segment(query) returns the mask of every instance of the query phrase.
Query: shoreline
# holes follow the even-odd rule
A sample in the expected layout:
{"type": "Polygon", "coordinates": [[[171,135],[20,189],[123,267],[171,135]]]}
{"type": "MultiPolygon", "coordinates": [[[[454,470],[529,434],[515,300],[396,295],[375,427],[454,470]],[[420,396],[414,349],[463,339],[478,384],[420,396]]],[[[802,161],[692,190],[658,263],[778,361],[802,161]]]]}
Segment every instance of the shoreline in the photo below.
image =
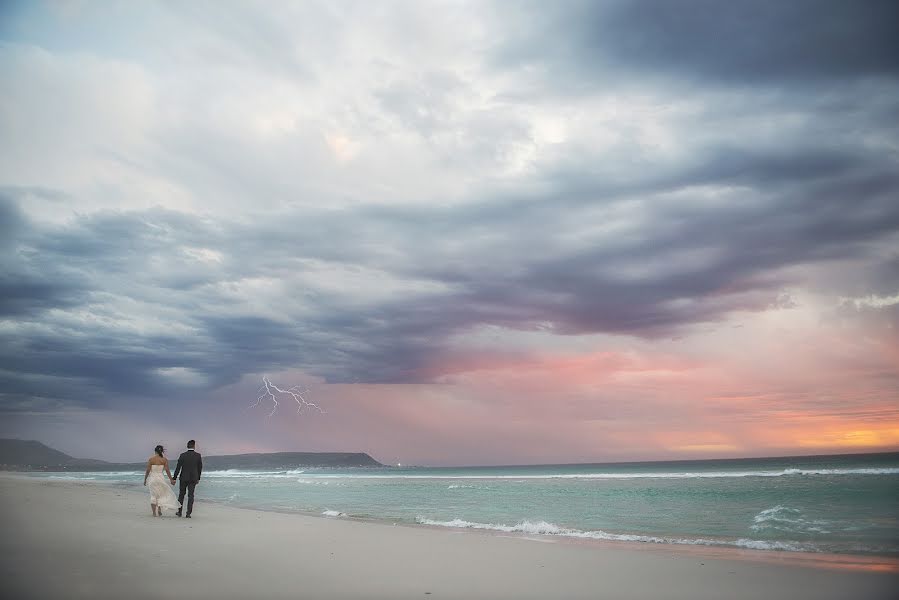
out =
{"type": "MultiPolygon", "coordinates": [[[[573,537],[573,536],[506,531],[471,527],[449,527],[423,523],[347,514],[343,513],[339,516],[304,510],[247,505],[239,503],[228,503],[215,499],[198,498],[198,502],[218,507],[336,521],[376,524],[416,529],[425,529],[453,534],[474,535],[520,539],[535,542],[638,551],[669,553],[682,553],[702,559],[718,559],[798,566],[820,569],[893,573],[899,574],[899,557],[865,554],[845,554],[750,548],[724,545],[673,543],[573,537]]],[[[108,488],[142,497],[146,494],[141,485],[116,481],[34,477],[16,472],[0,472],[0,482],[5,478],[58,483],[71,483],[108,488]]]]}
{"type": "Polygon", "coordinates": [[[170,516],[151,518],[147,497],[139,492],[91,482],[75,482],[0,475],[0,508],[6,534],[0,540],[6,561],[0,563],[10,597],[23,598],[287,598],[596,598],[768,598],[890,598],[899,585],[897,571],[826,565],[819,560],[813,565],[781,560],[758,560],[760,551],[710,552],[666,546],[555,539],[534,541],[533,537],[422,526],[394,526],[385,522],[274,512],[205,503],[200,495],[191,521],[170,516]]]}

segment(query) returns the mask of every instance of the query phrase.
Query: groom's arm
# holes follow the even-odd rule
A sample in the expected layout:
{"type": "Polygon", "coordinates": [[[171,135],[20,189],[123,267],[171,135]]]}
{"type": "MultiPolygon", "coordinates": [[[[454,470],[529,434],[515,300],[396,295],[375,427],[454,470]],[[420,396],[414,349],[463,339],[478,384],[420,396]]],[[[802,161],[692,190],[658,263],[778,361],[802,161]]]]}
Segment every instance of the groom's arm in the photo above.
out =
{"type": "Polygon", "coordinates": [[[198,457],[198,481],[200,480],[202,473],[203,464],[202,463],[202,458],[199,454],[198,457]]]}
{"type": "Polygon", "coordinates": [[[176,469],[174,474],[173,479],[177,479],[182,468],[182,459],[179,455],[178,463],[177,461],[176,469]]]}

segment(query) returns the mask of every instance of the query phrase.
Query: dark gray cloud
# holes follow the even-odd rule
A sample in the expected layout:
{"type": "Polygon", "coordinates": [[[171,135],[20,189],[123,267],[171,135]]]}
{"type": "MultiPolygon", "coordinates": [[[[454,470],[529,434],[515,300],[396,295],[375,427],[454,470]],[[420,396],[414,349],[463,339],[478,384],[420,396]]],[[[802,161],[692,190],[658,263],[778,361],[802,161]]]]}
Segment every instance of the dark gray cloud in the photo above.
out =
{"type": "Polygon", "coordinates": [[[899,19],[899,6],[889,0],[867,0],[859,2],[804,0],[785,2],[774,0],[743,2],[639,0],[601,3],[577,1],[557,2],[550,9],[543,3],[535,3],[518,15],[519,33],[497,44],[497,57],[503,64],[545,64],[552,73],[579,78],[584,86],[602,85],[619,79],[616,73],[631,79],[636,71],[662,78],[683,77],[692,80],[712,80],[727,84],[773,84],[791,87],[797,84],[872,77],[899,77],[899,44],[894,25],[899,19]]]}
{"type": "Polygon", "coordinates": [[[11,191],[0,192],[0,257],[0,315],[17,317],[37,313],[50,308],[74,306],[83,301],[87,290],[85,286],[59,272],[53,264],[47,264],[45,257],[35,250],[30,237],[33,231],[11,196],[11,191]]]}
{"type": "Polygon", "coordinates": [[[726,153],[649,186],[638,180],[609,187],[602,179],[569,181],[540,196],[492,198],[462,206],[438,208],[372,207],[341,211],[303,211],[273,220],[215,222],[165,210],[91,214],[63,226],[40,226],[6,206],[19,234],[16,250],[6,255],[8,286],[16,291],[17,304],[30,309],[6,312],[15,321],[1,358],[6,370],[32,378],[20,390],[35,391],[34,377],[74,378],[111,391],[155,395],[184,385],[167,370],[188,370],[206,387],[233,382],[246,373],[298,366],[331,381],[396,382],[421,380],[447,351],[446,339],[487,323],[515,329],[547,329],[565,334],[608,332],[644,336],[670,335],[694,324],[715,321],[735,310],[762,310],[777,302],[784,286],[797,283],[782,268],[863,257],[899,232],[899,179],[888,163],[825,150],[817,154],[767,156],[746,152],[726,153]],[[603,214],[632,206],[635,192],[640,199],[631,228],[612,236],[601,231],[585,237],[577,224],[602,223],[603,214]],[[738,191],[715,203],[691,202],[691,189],[699,194],[703,185],[734,185],[738,191]],[[378,294],[379,281],[418,282],[424,287],[383,295],[378,294]],[[41,272],[55,287],[31,286],[28,272],[41,272]],[[185,251],[200,247],[217,258],[204,262],[185,251]],[[336,290],[328,286],[329,274],[347,279],[347,286],[336,290]],[[675,202],[664,196],[673,191],[682,194],[675,202]],[[581,236],[575,245],[567,235],[581,236]]]}

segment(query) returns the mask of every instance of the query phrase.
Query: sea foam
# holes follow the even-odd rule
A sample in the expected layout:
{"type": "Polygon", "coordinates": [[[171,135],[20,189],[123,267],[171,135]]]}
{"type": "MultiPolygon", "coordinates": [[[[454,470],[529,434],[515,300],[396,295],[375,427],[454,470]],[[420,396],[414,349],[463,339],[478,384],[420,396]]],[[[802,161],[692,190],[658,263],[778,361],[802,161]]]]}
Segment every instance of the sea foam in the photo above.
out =
{"type": "Polygon", "coordinates": [[[862,475],[886,475],[899,474],[899,468],[812,469],[790,469],[762,471],[656,472],[602,473],[525,474],[448,475],[432,474],[385,474],[381,473],[337,474],[310,474],[306,476],[318,479],[384,479],[407,480],[506,480],[517,481],[555,479],[585,479],[589,480],[642,479],[744,478],[749,477],[825,476],[862,475]]]}
{"type": "Polygon", "coordinates": [[[456,518],[449,521],[441,521],[418,517],[415,522],[424,525],[442,527],[497,531],[507,533],[519,533],[531,535],[543,535],[585,539],[666,544],[736,547],[763,550],[776,550],[800,552],[822,552],[819,548],[813,544],[788,541],[757,540],[744,538],[733,540],[698,538],[681,538],[633,534],[611,533],[600,531],[586,531],[564,527],[544,521],[532,522],[524,520],[512,525],[471,522],[456,518]]]}
{"type": "Polygon", "coordinates": [[[781,505],[763,510],[753,517],[753,524],[749,526],[752,531],[778,530],[793,533],[812,534],[821,533],[825,534],[831,531],[825,527],[831,527],[831,522],[805,518],[800,510],[781,505]]]}
{"type": "Polygon", "coordinates": [[[305,469],[259,471],[235,469],[229,469],[225,470],[204,471],[203,477],[228,478],[290,478],[305,473],[305,469]]]}

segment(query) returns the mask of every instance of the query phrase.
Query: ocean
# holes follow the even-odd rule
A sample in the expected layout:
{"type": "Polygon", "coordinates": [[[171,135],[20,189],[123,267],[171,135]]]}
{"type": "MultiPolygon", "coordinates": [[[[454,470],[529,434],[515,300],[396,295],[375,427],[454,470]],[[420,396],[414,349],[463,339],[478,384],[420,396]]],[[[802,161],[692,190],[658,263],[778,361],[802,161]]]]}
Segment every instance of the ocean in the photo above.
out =
{"type": "MultiPolygon", "coordinates": [[[[441,468],[425,467],[395,467],[344,469],[286,468],[275,470],[225,470],[204,472],[197,494],[199,503],[207,501],[257,509],[318,514],[334,518],[357,518],[449,528],[491,530],[514,534],[666,544],[698,545],[812,553],[829,553],[899,557],[899,453],[885,454],[636,463],[441,468]]],[[[143,472],[32,473],[35,477],[103,481],[119,486],[141,488],[143,472]]]]}

